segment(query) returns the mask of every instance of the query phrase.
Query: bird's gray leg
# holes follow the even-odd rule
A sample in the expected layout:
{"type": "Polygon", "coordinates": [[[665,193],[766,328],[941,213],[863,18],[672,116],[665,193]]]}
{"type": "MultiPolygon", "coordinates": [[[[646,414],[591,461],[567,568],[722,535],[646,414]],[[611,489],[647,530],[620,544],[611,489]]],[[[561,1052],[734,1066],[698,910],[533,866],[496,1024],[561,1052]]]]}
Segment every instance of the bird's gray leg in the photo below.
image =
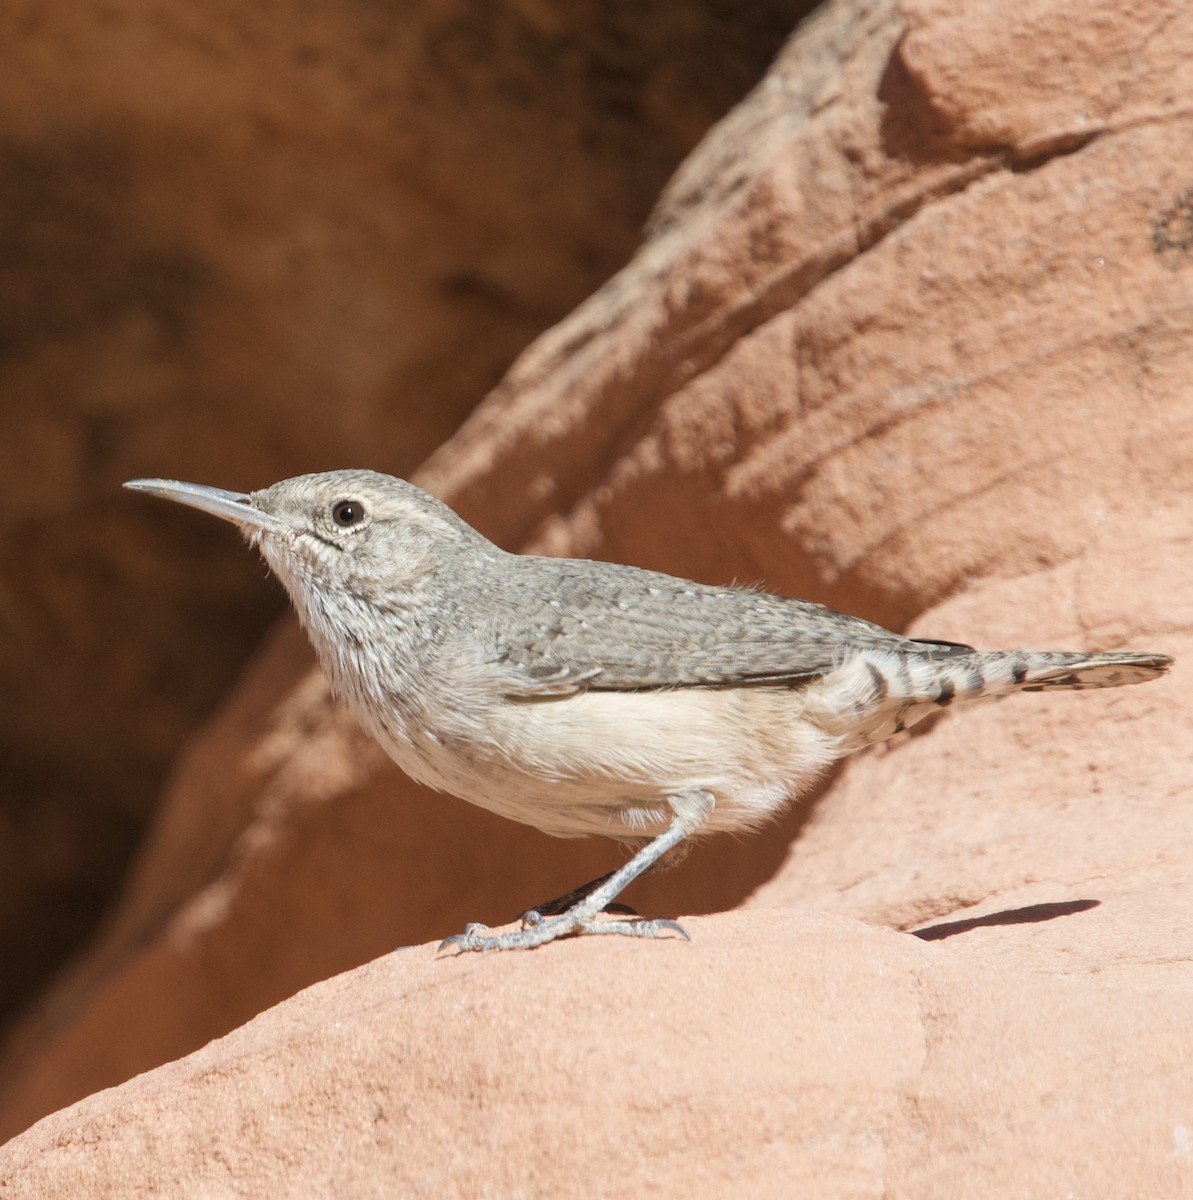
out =
{"type": "Polygon", "coordinates": [[[500,934],[489,934],[483,925],[470,925],[464,933],[450,936],[440,944],[439,951],[450,947],[462,951],[520,949],[532,948],[564,936],[599,933],[654,938],[665,932],[674,932],[687,939],[687,932],[672,920],[639,920],[598,922],[596,918],[628,885],[647,871],[705,822],[712,811],[715,798],[705,790],[694,790],[672,798],[675,816],[668,828],[652,840],[620,868],[606,877],[562,913],[546,917],[521,929],[500,934]]]}

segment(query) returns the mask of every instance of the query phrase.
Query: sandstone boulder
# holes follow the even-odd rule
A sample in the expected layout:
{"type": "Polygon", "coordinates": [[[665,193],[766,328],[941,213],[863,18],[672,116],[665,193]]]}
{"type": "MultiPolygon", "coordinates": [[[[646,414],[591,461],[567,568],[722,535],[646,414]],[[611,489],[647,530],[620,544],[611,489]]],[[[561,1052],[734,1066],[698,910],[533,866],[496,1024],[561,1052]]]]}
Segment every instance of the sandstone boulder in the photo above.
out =
{"type": "MultiPolygon", "coordinates": [[[[1170,680],[1117,694],[1022,697],[941,721],[918,737],[856,757],[781,829],[703,846],[676,872],[643,881],[632,902],[659,914],[722,913],[690,921],[692,944],[564,944],[526,955],[434,960],[428,946],[389,956],[292,998],[196,1054],[54,1115],[8,1145],[0,1159],[9,1188],[99,1182],[118,1195],[141,1195],[176,1179],[235,1194],[377,1194],[396,1187],[447,1195],[604,1194],[1181,1196],[1193,1188],[1193,1096],[1184,1063],[1193,1013],[1193,929],[1184,756],[1193,710],[1186,700],[1193,425],[1193,241],[1188,235],[1193,105],[1180,65],[1193,50],[1190,14],[1166,4],[1024,3],[1009,13],[956,0],[839,1],[805,22],[757,89],[712,132],[667,188],[642,249],[628,267],[535,344],[418,477],[505,545],[634,561],[709,580],[752,579],[924,635],[1009,647],[1133,647],[1177,654],[1170,680]]],[[[11,1130],[60,1104],[202,1045],[306,984],[401,943],[432,942],[467,919],[499,920],[609,864],[608,847],[552,842],[406,784],[331,705],[293,627],[280,628],[176,774],[163,815],[111,934],[26,1029],[2,1099],[11,1130]]]]}

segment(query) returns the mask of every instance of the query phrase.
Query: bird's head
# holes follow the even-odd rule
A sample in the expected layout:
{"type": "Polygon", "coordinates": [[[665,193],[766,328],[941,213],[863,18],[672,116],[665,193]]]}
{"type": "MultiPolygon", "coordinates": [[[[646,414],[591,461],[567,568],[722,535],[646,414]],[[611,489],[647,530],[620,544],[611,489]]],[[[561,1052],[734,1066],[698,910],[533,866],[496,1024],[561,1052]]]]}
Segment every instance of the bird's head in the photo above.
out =
{"type": "Polygon", "coordinates": [[[380,605],[410,593],[433,578],[463,552],[496,550],[448,507],[413,484],[369,470],[338,470],[294,477],[248,494],[184,482],[150,479],[129,481],[125,487],[185,504],[233,522],[260,552],[301,608],[310,589],[338,591],[380,605]]]}

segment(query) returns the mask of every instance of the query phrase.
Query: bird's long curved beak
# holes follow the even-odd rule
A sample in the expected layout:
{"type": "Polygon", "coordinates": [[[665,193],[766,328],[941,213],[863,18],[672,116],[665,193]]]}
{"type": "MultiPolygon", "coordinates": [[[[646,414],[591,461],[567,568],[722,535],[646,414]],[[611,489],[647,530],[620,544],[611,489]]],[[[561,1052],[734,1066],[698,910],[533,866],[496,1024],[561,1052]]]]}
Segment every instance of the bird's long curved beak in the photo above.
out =
{"type": "Polygon", "coordinates": [[[125,488],[174,501],[231,521],[244,529],[275,530],[280,527],[276,518],[255,507],[250,495],[213,487],[177,481],[156,479],[139,479],[123,483],[125,488]]]}

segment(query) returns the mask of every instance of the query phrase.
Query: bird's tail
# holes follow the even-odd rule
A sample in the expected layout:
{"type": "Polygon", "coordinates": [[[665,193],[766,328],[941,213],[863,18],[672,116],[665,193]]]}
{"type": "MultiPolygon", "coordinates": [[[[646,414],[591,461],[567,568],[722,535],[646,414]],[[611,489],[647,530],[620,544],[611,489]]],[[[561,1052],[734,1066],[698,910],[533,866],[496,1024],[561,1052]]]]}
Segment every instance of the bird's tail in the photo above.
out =
{"type": "Polygon", "coordinates": [[[852,696],[837,692],[834,705],[838,719],[826,721],[826,727],[838,726],[844,751],[879,742],[954,704],[996,697],[1018,691],[1030,692],[1116,687],[1146,682],[1162,676],[1172,664],[1172,657],[1157,653],[1117,652],[1098,653],[1013,651],[981,652],[964,647],[928,644],[919,653],[867,651],[846,663],[837,676],[837,686],[852,691],[852,696]]]}
{"type": "MultiPolygon", "coordinates": [[[[963,656],[959,666],[967,684],[973,683],[972,696],[992,696],[1014,691],[1070,690],[1115,687],[1147,682],[1163,675],[1173,663],[1170,656],[1158,653],[1116,652],[1093,653],[1008,651],[1004,652],[978,652],[963,656]]],[[[939,666],[953,667],[952,661],[947,660],[939,666]]]]}

